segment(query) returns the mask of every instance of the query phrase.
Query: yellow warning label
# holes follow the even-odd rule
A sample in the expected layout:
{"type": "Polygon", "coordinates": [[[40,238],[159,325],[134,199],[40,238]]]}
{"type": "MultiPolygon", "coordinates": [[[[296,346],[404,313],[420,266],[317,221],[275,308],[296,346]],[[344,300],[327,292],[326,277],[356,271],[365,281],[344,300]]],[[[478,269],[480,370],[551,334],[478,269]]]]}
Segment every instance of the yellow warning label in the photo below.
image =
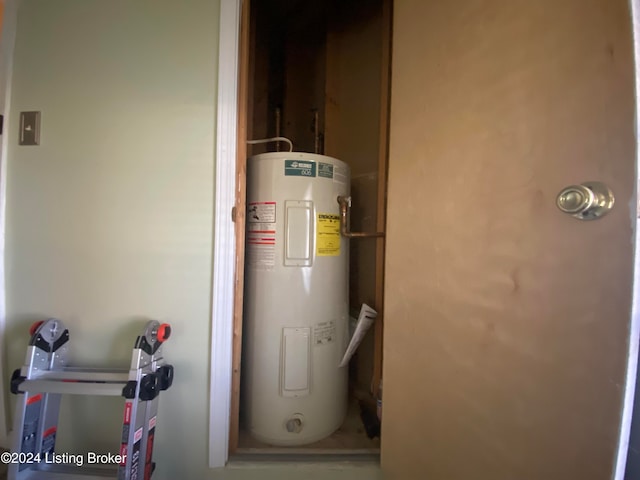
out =
{"type": "Polygon", "coordinates": [[[329,214],[318,214],[317,218],[316,239],[316,256],[340,256],[340,244],[341,240],[340,235],[340,219],[339,215],[329,214]]]}

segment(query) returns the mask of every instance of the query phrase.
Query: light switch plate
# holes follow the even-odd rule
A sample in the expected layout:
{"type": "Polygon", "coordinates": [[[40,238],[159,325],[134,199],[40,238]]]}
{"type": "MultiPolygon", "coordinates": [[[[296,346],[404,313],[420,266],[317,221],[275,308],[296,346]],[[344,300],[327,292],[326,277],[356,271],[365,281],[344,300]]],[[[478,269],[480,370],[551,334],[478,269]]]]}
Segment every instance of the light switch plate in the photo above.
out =
{"type": "Polygon", "coordinates": [[[19,145],[40,145],[40,122],[41,112],[38,111],[20,112],[19,145]]]}

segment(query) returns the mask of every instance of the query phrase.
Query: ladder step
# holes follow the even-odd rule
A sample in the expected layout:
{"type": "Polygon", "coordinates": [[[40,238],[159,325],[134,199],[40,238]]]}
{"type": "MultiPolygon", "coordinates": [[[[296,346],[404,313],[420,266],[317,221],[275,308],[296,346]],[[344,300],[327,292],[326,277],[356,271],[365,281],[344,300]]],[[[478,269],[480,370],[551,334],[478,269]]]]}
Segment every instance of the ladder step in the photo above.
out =
{"type": "Polygon", "coordinates": [[[116,371],[102,370],[83,370],[79,369],[75,370],[66,370],[53,370],[40,372],[37,377],[38,380],[76,381],[93,382],[117,382],[126,383],[129,378],[129,370],[116,371]]]}
{"type": "Polygon", "coordinates": [[[121,396],[123,388],[127,382],[100,383],[86,382],[79,382],[71,381],[71,382],[37,379],[39,380],[25,380],[21,383],[18,388],[20,392],[39,393],[70,394],[93,395],[116,396],[121,396]]]}

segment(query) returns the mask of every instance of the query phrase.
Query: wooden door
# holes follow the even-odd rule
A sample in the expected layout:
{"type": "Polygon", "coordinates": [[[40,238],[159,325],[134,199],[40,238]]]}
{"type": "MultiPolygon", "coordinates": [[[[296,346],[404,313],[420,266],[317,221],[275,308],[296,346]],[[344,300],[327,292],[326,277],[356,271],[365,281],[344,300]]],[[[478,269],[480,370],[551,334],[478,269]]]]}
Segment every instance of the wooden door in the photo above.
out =
{"type": "Polygon", "coordinates": [[[390,478],[521,480],[612,479],[621,419],[629,339],[635,218],[636,144],[632,26],[628,0],[458,0],[399,0],[395,2],[394,21],[386,265],[382,466],[390,478]],[[580,221],[558,210],[555,197],[564,186],[591,180],[605,182],[615,193],[616,203],[611,213],[595,221],[580,221]]]}

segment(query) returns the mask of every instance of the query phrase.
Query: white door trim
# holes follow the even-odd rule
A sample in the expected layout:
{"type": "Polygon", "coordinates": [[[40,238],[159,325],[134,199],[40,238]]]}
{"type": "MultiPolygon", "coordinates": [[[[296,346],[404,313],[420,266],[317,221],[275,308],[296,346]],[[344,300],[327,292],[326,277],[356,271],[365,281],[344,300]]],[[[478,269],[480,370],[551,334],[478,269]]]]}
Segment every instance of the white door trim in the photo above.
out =
{"type": "Polygon", "coordinates": [[[233,331],[235,265],[235,233],[231,215],[236,195],[236,172],[239,48],[241,0],[220,0],[217,120],[215,174],[215,200],[211,340],[209,440],[209,468],[225,467],[228,457],[232,376],[233,331]]]}
{"type": "MultiPolygon", "coordinates": [[[[0,136],[0,373],[5,371],[4,358],[5,352],[6,310],[5,261],[6,192],[6,183],[8,136],[11,101],[11,88],[14,50],[17,25],[17,12],[21,0],[5,0],[2,25],[2,33],[0,39],[0,93],[0,111],[4,118],[2,134],[0,136]]],[[[0,386],[0,446],[10,449],[10,427],[8,423],[8,410],[5,403],[7,392],[4,380],[0,386]]]]}

